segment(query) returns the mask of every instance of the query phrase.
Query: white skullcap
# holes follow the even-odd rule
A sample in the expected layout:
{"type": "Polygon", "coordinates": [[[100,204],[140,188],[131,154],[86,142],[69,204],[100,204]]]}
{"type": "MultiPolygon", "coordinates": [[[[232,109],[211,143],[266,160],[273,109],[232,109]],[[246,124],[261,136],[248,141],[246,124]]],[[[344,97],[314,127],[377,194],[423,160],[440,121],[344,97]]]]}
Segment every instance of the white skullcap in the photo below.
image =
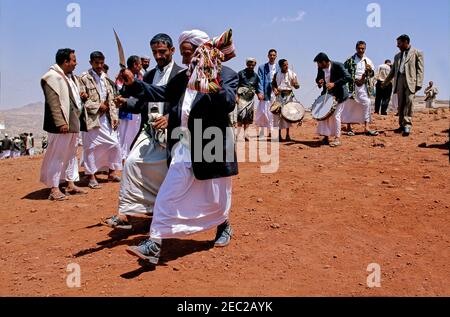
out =
{"type": "Polygon", "coordinates": [[[257,60],[255,58],[249,57],[248,59],[247,57],[246,63],[252,62],[257,63],[257,60]]]}
{"type": "Polygon", "coordinates": [[[185,42],[191,43],[193,45],[197,47],[200,46],[206,42],[210,39],[208,35],[204,32],[200,30],[194,29],[195,30],[186,31],[182,32],[182,33],[179,38],[179,43],[180,45],[185,42]]]}

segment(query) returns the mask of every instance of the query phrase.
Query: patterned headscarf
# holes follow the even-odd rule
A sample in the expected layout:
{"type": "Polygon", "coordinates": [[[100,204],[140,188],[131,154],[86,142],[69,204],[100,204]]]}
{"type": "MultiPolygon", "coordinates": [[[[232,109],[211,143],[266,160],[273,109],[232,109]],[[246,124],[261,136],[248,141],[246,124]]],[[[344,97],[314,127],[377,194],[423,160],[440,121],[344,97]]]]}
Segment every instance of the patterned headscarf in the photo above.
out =
{"type": "Polygon", "coordinates": [[[196,50],[188,68],[188,74],[190,77],[188,88],[204,93],[214,93],[220,91],[221,88],[219,84],[220,80],[220,75],[222,68],[222,63],[227,61],[235,57],[235,49],[232,40],[232,30],[230,29],[214,39],[205,41],[205,37],[199,34],[207,35],[204,32],[197,30],[182,33],[180,37],[180,44],[187,41],[192,44],[198,46],[194,43],[201,43],[196,50]]]}

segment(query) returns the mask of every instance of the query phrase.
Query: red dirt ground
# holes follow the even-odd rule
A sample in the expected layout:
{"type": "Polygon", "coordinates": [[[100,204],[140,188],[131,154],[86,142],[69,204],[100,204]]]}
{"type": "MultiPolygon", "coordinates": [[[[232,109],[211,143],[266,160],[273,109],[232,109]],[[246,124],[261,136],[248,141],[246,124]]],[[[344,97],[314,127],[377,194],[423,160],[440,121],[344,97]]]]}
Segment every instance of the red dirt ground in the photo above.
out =
{"type": "Polygon", "coordinates": [[[428,113],[416,113],[413,134],[407,139],[393,133],[397,117],[375,117],[375,127],[386,132],[375,138],[363,136],[343,137],[343,146],[335,149],[326,146],[318,147],[318,138],[314,136],[316,123],[310,119],[302,127],[293,129],[294,142],[282,144],[280,148],[280,170],[273,174],[260,174],[261,163],[241,163],[239,176],[235,177],[231,218],[235,234],[229,247],[222,249],[210,248],[215,231],[193,236],[185,240],[165,241],[163,255],[164,263],[155,267],[142,266],[124,251],[127,246],[136,244],[148,232],[148,224],[129,234],[113,232],[108,228],[98,225],[100,219],[114,214],[118,205],[118,184],[105,183],[103,190],[91,191],[85,196],[74,196],[64,202],[47,201],[48,192],[38,181],[42,157],[24,158],[0,162],[0,183],[2,250],[0,257],[0,296],[326,296],[450,296],[450,197],[448,148],[444,144],[448,141],[449,111],[445,109],[428,113]],[[73,290],[66,285],[67,267],[72,262],[81,266],[81,287],[73,290]],[[381,288],[368,288],[366,282],[370,262],[381,265],[381,288]]]}

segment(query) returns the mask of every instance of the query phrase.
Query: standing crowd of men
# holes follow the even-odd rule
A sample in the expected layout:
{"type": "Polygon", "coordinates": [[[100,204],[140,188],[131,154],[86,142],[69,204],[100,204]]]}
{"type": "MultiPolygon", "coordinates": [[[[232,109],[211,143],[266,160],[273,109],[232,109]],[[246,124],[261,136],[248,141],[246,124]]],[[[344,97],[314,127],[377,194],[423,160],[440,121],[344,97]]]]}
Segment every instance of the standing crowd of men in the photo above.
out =
{"type": "MultiPolygon", "coordinates": [[[[247,129],[254,122],[260,129],[259,138],[276,134],[280,141],[290,141],[290,123],[272,109],[275,102],[284,103],[294,99],[294,90],[300,87],[297,74],[289,68],[289,62],[285,59],[277,60],[277,50],[271,49],[268,53],[268,61],[255,72],[256,60],[249,57],[246,62],[247,68],[237,73],[220,63],[234,57],[234,47],[231,40],[231,30],[213,39],[201,30],[192,30],[181,33],[178,43],[185,70],[172,60],[176,49],[170,36],[162,33],[155,35],[149,43],[157,65],[147,72],[151,60],[147,57],[130,56],[127,65],[113,81],[108,76],[103,53],[95,50],[90,56],[91,68],[78,77],[73,74],[77,64],[75,50],[63,48],[56,53],[56,62],[42,78],[41,84],[45,97],[45,111],[44,130],[48,132],[48,146],[41,169],[41,181],[51,189],[49,199],[58,201],[67,199],[70,194],[86,194],[85,190],[74,184],[79,180],[77,149],[80,132],[83,146],[82,163],[91,189],[101,189],[95,174],[103,171],[108,174],[107,181],[120,182],[119,207],[116,214],[105,220],[105,225],[117,229],[132,229],[130,217],[153,217],[148,238],[137,246],[128,248],[127,252],[154,264],[158,263],[163,239],[180,237],[216,228],[215,247],[228,246],[233,233],[229,219],[232,189],[231,178],[239,173],[230,118],[237,123],[237,134],[248,140],[247,129]],[[217,149],[213,158],[197,157],[193,150],[198,146],[203,154],[208,148],[208,142],[202,138],[212,127],[222,131],[221,148],[217,149]],[[64,194],[60,189],[60,182],[69,182],[64,194]],[[201,121],[199,139],[196,132],[197,121],[201,121]]],[[[356,52],[344,63],[332,61],[325,53],[319,53],[314,60],[318,67],[316,83],[323,93],[333,95],[337,102],[336,110],[330,117],[318,123],[317,133],[324,136],[324,143],[334,147],[341,145],[341,126],[346,123],[348,136],[354,135],[352,124],[363,124],[366,136],[377,136],[378,132],[370,128],[372,117],[371,95],[376,81],[377,93],[375,112],[386,115],[392,89],[398,96],[399,127],[396,131],[408,136],[411,132],[414,94],[422,88],[424,67],[423,54],[411,46],[407,34],[396,39],[400,53],[396,55],[393,64],[388,60],[376,70],[374,64],[366,55],[367,44],[363,41],[357,41],[356,52]]]]}
{"type": "Polygon", "coordinates": [[[12,138],[6,133],[3,139],[0,139],[0,160],[12,158],[17,158],[23,156],[35,156],[35,143],[33,133],[23,133],[18,136],[12,138]]]}

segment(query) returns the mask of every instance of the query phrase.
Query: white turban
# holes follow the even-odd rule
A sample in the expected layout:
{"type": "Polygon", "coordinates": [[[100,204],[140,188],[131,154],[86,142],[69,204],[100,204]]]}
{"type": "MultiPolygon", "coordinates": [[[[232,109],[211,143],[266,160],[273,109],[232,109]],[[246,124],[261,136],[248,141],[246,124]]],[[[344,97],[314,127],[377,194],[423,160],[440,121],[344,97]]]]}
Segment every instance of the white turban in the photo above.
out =
{"type": "Polygon", "coordinates": [[[185,42],[191,43],[193,45],[197,47],[200,46],[206,42],[210,40],[209,35],[204,32],[200,30],[195,29],[190,31],[185,31],[180,35],[179,39],[179,43],[180,45],[185,42]]]}

